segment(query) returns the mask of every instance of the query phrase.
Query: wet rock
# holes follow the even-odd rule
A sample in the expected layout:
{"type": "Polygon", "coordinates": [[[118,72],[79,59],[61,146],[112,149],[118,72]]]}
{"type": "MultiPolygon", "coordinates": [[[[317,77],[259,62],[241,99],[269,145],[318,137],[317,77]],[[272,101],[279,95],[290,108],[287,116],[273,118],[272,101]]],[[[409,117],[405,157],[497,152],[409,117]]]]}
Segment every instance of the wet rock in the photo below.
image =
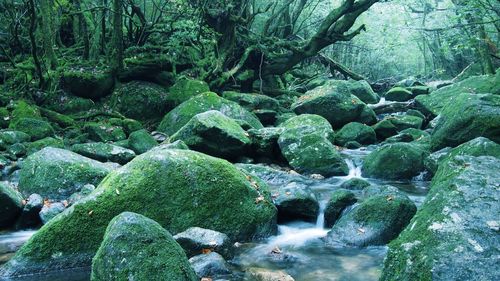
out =
{"type": "Polygon", "coordinates": [[[198,255],[193,257],[188,260],[194,270],[198,278],[212,277],[230,274],[231,272],[228,267],[228,265],[222,256],[215,252],[209,252],[211,253],[198,255]]]}
{"type": "Polygon", "coordinates": [[[372,88],[367,81],[361,80],[363,81],[348,81],[350,82],[348,88],[349,86],[350,93],[357,97],[362,101],[367,104],[377,104],[380,99],[380,97],[374,92],[372,88]]]}
{"type": "Polygon", "coordinates": [[[161,149],[159,150],[166,149],[174,149],[189,150],[189,148],[183,141],[179,140],[178,140],[171,143],[165,142],[158,146],[152,149],[161,149]]]}
{"type": "Polygon", "coordinates": [[[39,214],[44,204],[44,200],[40,195],[36,194],[31,194],[28,198],[16,225],[16,229],[23,229],[32,227],[36,227],[42,223],[39,214]]]}
{"type": "Polygon", "coordinates": [[[279,110],[279,103],[276,99],[269,97],[265,95],[258,94],[254,94],[240,93],[231,91],[227,91],[222,94],[223,98],[236,102],[240,105],[246,109],[250,111],[261,110],[265,109],[266,110],[271,110],[275,112],[279,110]]]}
{"type": "Polygon", "coordinates": [[[236,164],[237,167],[244,170],[244,171],[257,177],[264,181],[271,186],[283,186],[293,182],[298,183],[308,183],[310,182],[309,178],[296,173],[289,172],[275,169],[267,166],[262,165],[248,164],[236,164]]]}
{"type": "Polygon", "coordinates": [[[218,111],[213,110],[195,115],[191,120],[171,137],[170,141],[182,140],[191,149],[196,150],[214,156],[229,159],[235,159],[246,153],[250,146],[251,142],[246,133],[237,122],[218,111]]]}
{"type": "Polygon", "coordinates": [[[36,193],[46,198],[55,199],[66,199],[72,194],[79,191],[85,184],[92,184],[96,185],[113,169],[107,165],[80,155],[70,151],[56,148],[47,147],[29,156],[23,163],[20,175],[19,189],[26,195],[36,193]]]}
{"type": "Polygon", "coordinates": [[[264,269],[262,268],[251,268],[246,271],[246,280],[253,281],[294,281],[295,279],[293,278],[285,272],[284,271],[264,269]]]}
{"type": "Polygon", "coordinates": [[[342,189],[353,190],[361,190],[368,186],[370,186],[370,183],[363,179],[359,178],[352,178],[342,183],[342,184],[338,187],[342,189]]]}
{"type": "Polygon", "coordinates": [[[128,212],[124,212],[112,219],[107,228],[102,242],[92,262],[92,273],[91,280],[95,281],[102,280],[166,280],[193,281],[198,280],[181,247],[176,243],[171,234],[156,222],[142,215],[128,212]]]}
{"type": "Polygon", "coordinates": [[[432,150],[437,150],[447,146],[454,147],[480,136],[488,138],[493,141],[499,143],[500,141],[500,96],[493,94],[470,94],[464,93],[456,96],[451,100],[449,104],[442,109],[440,117],[431,135],[432,143],[432,150]]]}
{"type": "Polygon", "coordinates": [[[372,126],[379,140],[384,140],[388,138],[397,134],[398,133],[398,129],[397,128],[391,121],[387,119],[384,119],[372,126]]]}
{"type": "Polygon", "coordinates": [[[279,147],[278,142],[279,137],[284,130],[284,128],[278,127],[268,127],[260,129],[251,129],[247,131],[252,141],[252,151],[260,157],[267,158],[271,160],[278,160],[282,158],[281,152],[279,147]]]}
{"type": "Polygon", "coordinates": [[[18,157],[22,156],[26,154],[27,150],[25,145],[20,143],[16,143],[8,147],[7,152],[12,155],[16,157],[18,157]]]}
{"type": "Polygon", "coordinates": [[[335,224],[325,239],[327,245],[334,247],[342,247],[343,245],[359,247],[363,247],[371,245],[383,245],[387,243],[398,236],[398,235],[410,221],[416,211],[416,206],[408,197],[395,193],[394,195],[380,196],[374,196],[362,202],[347,214],[339,219],[335,224]]]}
{"type": "Polygon", "coordinates": [[[305,185],[293,182],[283,186],[282,186],[272,194],[275,204],[278,209],[278,221],[304,220],[314,222],[319,214],[319,204],[316,197],[312,191],[305,185]]]}
{"type": "Polygon", "coordinates": [[[4,131],[0,131],[0,141],[2,142],[6,145],[10,145],[19,143],[28,142],[30,141],[30,135],[29,135],[24,132],[12,130],[2,130],[4,131]]]}
{"type": "Polygon", "coordinates": [[[279,137],[278,142],[282,153],[292,167],[301,173],[318,174],[325,176],[344,175],[348,175],[348,169],[347,165],[337,150],[332,144],[330,140],[333,135],[333,131],[325,119],[317,115],[303,114],[288,120],[280,126],[286,129],[279,137]]]}
{"type": "Polygon", "coordinates": [[[165,115],[157,130],[171,136],[187,123],[197,114],[212,110],[216,110],[235,120],[241,125],[245,124],[251,128],[259,129],[263,127],[262,125],[255,115],[249,112],[238,104],[220,97],[214,93],[208,92],[196,96],[184,102],[165,115]]]}
{"type": "Polygon", "coordinates": [[[11,186],[4,182],[0,182],[0,228],[8,227],[8,226],[12,225],[21,213],[23,208],[23,202],[22,204],[23,199],[22,195],[11,186]]]}
{"type": "Polygon", "coordinates": [[[147,131],[143,129],[131,133],[128,139],[128,144],[131,149],[135,151],[135,153],[140,154],[144,153],[149,150],[158,145],[157,141],[150,135],[148,131],[147,131]]]}
{"type": "Polygon", "coordinates": [[[421,145],[409,143],[396,143],[392,144],[388,144],[378,148],[367,156],[364,160],[362,171],[363,176],[388,179],[410,179],[414,177],[424,170],[424,160],[428,155],[428,151],[421,145]]]}
{"type": "Polygon", "coordinates": [[[385,95],[386,100],[391,101],[395,101],[402,102],[407,101],[413,98],[414,96],[412,92],[404,88],[400,87],[395,87],[388,91],[385,95]]]}
{"type": "Polygon", "coordinates": [[[197,95],[211,91],[207,83],[203,81],[196,80],[190,79],[181,79],[172,86],[169,89],[166,99],[169,111],[184,102],[197,95]]]}
{"type": "Polygon", "coordinates": [[[342,213],[347,207],[352,205],[357,202],[357,200],[352,192],[345,190],[337,190],[332,193],[326,207],[325,212],[325,227],[332,227],[335,223],[340,217],[342,213]]]}
{"type": "Polygon", "coordinates": [[[114,145],[100,142],[95,143],[76,144],[71,147],[72,151],[84,156],[103,162],[115,162],[121,164],[125,164],[132,160],[135,156],[134,151],[114,145]]]}
{"type": "Polygon", "coordinates": [[[47,147],[60,148],[64,148],[64,144],[62,139],[48,137],[43,139],[32,142],[27,145],[27,155],[29,155],[34,153],[47,147]]]}
{"type": "Polygon", "coordinates": [[[397,115],[393,116],[387,117],[385,118],[390,121],[396,128],[399,132],[400,131],[410,128],[419,129],[421,129],[423,123],[423,119],[419,117],[408,115],[397,115]]]}
{"type": "Polygon", "coordinates": [[[2,267],[0,274],[12,276],[22,274],[67,268],[88,266],[101,242],[106,226],[113,217],[125,211],[137,212],[155,220],[169,231],[175,234],[195,226],[212,229],[227,234],[232,240],[247,241],[253,238],[266,237],[276,232],[276,209],[271,200],[267,185],[258,179],[243,173],[226,161],[193,151],[156,148],[137,157],[126,165],[110,173],[90,195],[74,204],[39,230],[23,247],[10,262],[2,267]],[[42,249],[38,245],[45,245],[42,249]]]}
{"type": "Polygon", "coordinates": [[[342,127],[342,129],[337,132],[335,136],[335,143],[341,146],[345,146],[349,142],[355,141],[363,145],[367,145],[375,143],[377,141],[376,134],[373,128],[363,124],[355,122],[351,122],[342,127]]]}
{"type": "Polygon", "coordinates": [[[90,184],[85,184],[87,185],[84,185],[80,191],[80,192],[75,193],[70,196],[67,201],[68,202],[68,206],[70,206],[74,204],[78,201],[81,200],[90,194],[94,191],[96,187],[94,185],[90,184]]]}
{"type": "MultiPolygon", "coordinates": [[[[359,121],[361,115],[367,106],[358,98],[350,93],[347,87],[340,84],[329,83],[309,91],[291,106],[293,111],[298,114],[316,114],[325,118],[329,121],[333,128],[339,128],[350,122],[359,121]]],[[[371,111],[373,116],[376,115],[371,111]]]]}
{"type": "Polygon", "coordinates": [[[65,204],[61,202],[54,202],[52,203],[48,203],[43,205],[42,209],[39,214],[41,220],[43,224],[46,224],[56,216],[64,211],[66,208],[65,204]]]}
{"type": "Polygon", "coordinates": [[[381,280],[496,280],[500,273],[497,265],[499,261],[498,254],[498,215],[500,211],[498,185],[500,178],[498,171],[500,159],[489,156],[474,157],[470,156],[457,156],[448,159],[441,164],[435,176],[425,201],[406,229],[402,232],[398,238],[389,244],[389,251],[384,263],[381,280]]]}
{"type": "Polygon", "coordinates": [[[120,141],[126,139],[125,133],[121,127],[116,126],[106,123],[87,123],[84,128],[85,132],[88,133],[90,139],[97,142],[111,142],[120,141]]]}
{"type": "Polygon", "coordinates": [[[76,96],[93,99],[98,99],[110,94],[114,86],[114,78],[110,70],[94,68],[74,67],[65,70],[61,76],[61,80],[63,87],[67,89],[71,93],[76,96]]]}
{"type": "Polygon", "coordinates": [[[175,235],[174,238],[180,245],[184,250],[188,257],[192,257],[196,255],[202,254],[205,249],[210,251],[219,253],[227,259],[232,258],[233,251],[231,242],[229,238],[226,234],[208,229],[204,229],[199,227],[191,227],[186,230],[182,232],[175,235]]]}

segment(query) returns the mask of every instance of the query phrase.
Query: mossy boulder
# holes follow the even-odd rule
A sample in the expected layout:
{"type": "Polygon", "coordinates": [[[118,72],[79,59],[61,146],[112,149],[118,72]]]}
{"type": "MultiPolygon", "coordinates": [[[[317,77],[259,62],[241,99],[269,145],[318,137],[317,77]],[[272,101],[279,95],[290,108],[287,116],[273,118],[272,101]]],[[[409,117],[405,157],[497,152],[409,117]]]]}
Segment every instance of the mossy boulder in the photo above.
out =
{"type": "Polygon", "coordinates": [[[440,114],[442,109],[449,104],[454,104],[453,100],[459,95],[463,93],[468,93],[472,94],[485,93],[500,94],[500,75],[484,75],[482,76],[474,76],[454,84],[439,89],[428,95],[421,95],[415,98],[416,105],[419,110],[426,115],[436,116],[440,114]]]}
{"type": "Polygon", "coordinates": [[[58,125],[63,128],[71,127],[76,125],[76,121],[71,117],[51,110],[43,108],[40,108],[41,115],[46,118],[49,122],[54,123],[58,125]]]}
{"type": "Polygon", "coordinates": [[[411,92],[413,95],[415,97],[419,95],[426,95],[430,93],[430,88],[429,86],[425,86],[420,85],[416,86],[408,87],[407,90],[411,91],[411,92]]]}
{"type": "Polygon", "coordinates": [[[455,97],[448,105],[443,108],[438,121],[431,135],[431,145],[433,150],[437,150],[447,146],[454,147],[480,136],[488,138],[495,142],[500,143],[500,95],[490,94],[471,94],[463,93],[455,97]]]}
{"type": "Polygon", "coordinates": [[[125,164],[130,161],[136,156],[133,150],[128,149],[108,143],[97,142],[95,143],[74,144],[71,148],[72,151],[89,158],[97,160],[103,162],[115,162],[121,164],[125,164]]]}
{"type": "Polygon", "coordinates": [[[83,113],[93,109],[96,105],[93,100],[79,97],[60,92],[56,92],[48,95],[46,99],[43,104],[43,106],[51,110],[64,114],[74,114],[83,113]]]}
{"type": "Polygon", "coordinates": [[[413,98],[414,97],[412,92],[404,88],[400,87],[396,87],[391,89],[385,94],[385,99],[389,101],[395,101],[402,102],[407,101],[413,98]]]}
{"type": "Polygon", "coordinates": [[[169,94],[166,98],[167,103],[170,110],[193,97],[202,93],[209,92],[210,88],[206,82],[192,79],[181,79],[168,89],[169,94]]]}
{"type": "Polygon", "coordinates": [[[13,109],[11,113],[11,124],[14,123],[23,118],[40,119],[41,115],[40,111],[38,107],[34,105],[32,105],[23,100],[20,100],[13,104],[13,109]]]}
{"type": "Polygon", "coordinates": [[[166,89],[159,85],[153,83],[142,81],[132,81],[118,86],[107,101],[106,104],[126,117],[129,118],[141,121],[159,121],[168,110],[167,99],[168,93],[166,89]]]}
{"type": "Polygon", "coordinates": [[[398,132],[409,128],[420,129],[422,128],[423,120],[422,118],[416,116],[406,115],[396,115],[392,116],[389,116],[385,118],[390,121],[396,128],[398,132]]]}
{"type": "Polygon", "coordinates": [[[280,187],[276,190],[273,190],[273,196],[274,202],[278,210],[278,221],[281,222],[297,220],[307,220],[305,221],[315,222],[318,216],[320,207],[317,198],[310,188],[305,185],[293,182],[280,187]]]}
{"type": "Polygon", "coordinates": [[[0,131],[0,141],[6,145],[10,145],[18,143],[29,142],[30,140],[30,135],[20,131],[10,130],[2,130],[4,131],[0,131]]]}
{"type": "Polygon", "coordinates": [[[74,67],[64,71],[61,76],[61,80],[64,88],[74,95],[84,98],[95,99],[99,99],[110,94],[114,86],[114,78],[110,70],[94,68],[80,67],[74,67]]]}
{"type": "Polygon", "coordinates": [[[477,138],[462,144],[454,148],[448,147],[440,150],[433,153],[428,157],[426,159],[424,163],[427,170],[433,173],[436,172],[441,162],[445,161],[454,157],[467,155],[468,156],[492,156],[500,159],[500,144],[494,142],[486,138],[482,137],[477,138]]]}
{"type": "Polygon", "coordinates": [[[340,189],[335,191],[331,194],[330,198],[326,205],[324,217],[325,221],[325,227],[332,227],[335,223],[341,216],[342,212],[348,207],[352,205],[357,202],[355,195],[351,192],[347,190],[340,189]]]}
{"type": "Polygon", "coordinates": [[[392,144],[386,144],[372,152],[364,159],[362,170],[363,176],[387,179],[400,180],[408,180],[416,176],[424,170],[424,160],[429,154],[427,150],[421,145],[410,143],[396,143],[392,144]]]}
{"type": "Polygon", "coordinates": [[[307,177],[299,174],[276,169],[266,166],[259,164],[245,164],[238,163],[236,166],[246,172],[259,178],[264,181],[273,189],[277,190],[278,187],[284,186],[290,183],[301,183],[308,184],[311,180],[307,177]]]}
{"type": "Polygon", "coordinates": [[[23,202],[22,204],[23,199],[22,195],[11,186],[4,182],[0,182],[0,229],[12,225],[19,216],[23,209],[23,202]]]}
{"type": "Polygon", "coordinates": [[[128,139],[128,145],[135,153],[140,154],[144,153],[149,150],[158,145],[158,142],[151,136],[149,132],[143,129],[131,133],[128,139]]]}
{"type": "Polygon", "coordinates": [[[278,142],[279,137],[284,130],[284,128],[280,127],[268,127],[260,129],[251,129],[247,131],[252,142],[252,150],[256,156],[266,158],[272,160],[281,160],[282,157],[278,142]]]}
{"type": "Polygon", "coordinates": [[[396,193],[392,195],[383,196],[381,195],[372,197],[362,202],[347,214],[339,219],[325,238],[327,245],[334,247],[350,246],[363,247],[373,245],[384,245],[397,237],[402,230],[406,227],[417,210],[415,205],[407,196],[396,193]]]}
{"type": "Polygon", "coordinates": [[[371,184],[367,181],[363,179],[359,178],[352,178],[348,180],[347,180],[344,182],[339,186],[341,189],[352,190],[362,190],[367,187],[371,184]]]}
{"type": "Polygon", "coordinates": [[[10,122],[10,113],[7,108],[3,107],[0,107],[0,129],[7,128],[10,122]]]}
{"type": "Polygon", "coordinates": [[[35,193],[39,194],[45,198],[56,199],[66,199],[72,194],[77,192],[86,184],[92,184],[96,185],[112,170],[109,166],[67,150],[56,148],[48,147],[30,155],[23,163],[20,173],[19,189],[23,194],[28,195],[35,193]]]}
{"type": "Polygon", "coordinates": [[[386,139],[383,143],[383,144],[399,142],[414,142],[429,146],[430,144],[430,134],[424,131],[417,129],[413,128],[409,128],[401,131],[396,135],[386,139]]]}
{"type": "Polygon", "coordinates": [[[183,250],[168,231],[156,222],[144,216],[129,212],[124,212],[112,219],[107,228],[102,242],[92,262],[91,281],[126,280],[168,280],[191,281],[199,280],[191,267],[183,250]]]}
{"type": "Polygon", "coordinates": [[[399,280],[497,280],[499,275],[498,264],[498,234],[499,228],[498,215],[500,211],[498,185],[500,178],[498,171],[500,159],[489,156],[474,157],[470,156],[457,156],[449,159],[440,165],[425,201],[406,229],[400,234],[398,238],[390,243],[388,254],[384,262],[381,281],[399,280]]]}
{"type": "Polygon", "coordinates": [[[40,119],[28,118],[21,118],[11,123],[9,127],[14,130],[21,131],[29,135],[33,141],[45,138],[54,136],[55,132],[50,123],[40,119]]]}
{"type": "Polygon", "coordinates": [[[263,127],[261,123],[254,114],[250,113],[238,104],[220,97],[214,93],[208,92],[196,96],[186,101],[165,115],[157,129],[159,131],[167,134],[168,135],[172,135],[185,125],[187,123],[197,114],[212,110],[216,110],[219,111],[226,116],[235,120],[241,124],[245,124],[252,128],[258,129],[263,127]]]}
{"type": "Polygon", "coordinates": [[[98,142],[111,142],[124,140],[126,139],[126,135],[124,131],[121,127],[110,125],[112,124],[102,122],[98,123],[93,122],[85,123],[84,130],[88,135],[91,140],[98,142]]]}
{"type": "Polygon", "coordinates": [[[348,87],[350,91],[350,93],[356,96],[362,101],[367,104],[375,104],[379,102],[380,98],[377,93],[375,93],[370,85],[367,81],[361,80],[363,81],[349,81],[348,87]]]}
{"type": "Polygon", "coordinates": [[[398,128],[388,119],[383,119],[376,124],[372,126],[375,132],[378,139],[380,140],[384,140],[397,134],[398,132],[398,128]]]}
{"type": "Polygon", "coordinates": [[[314,89],[301,96],[292,106],[293,111],[298,114],[316,114],[325,118],[329,121],[333,128],[339,128],[350,122],[358,121],[361,117],[362,113],[366,110],[370,111],[366,104],[357,97],[351,94],[347,88],[339,85],[328,83],[323,86],[314,89]]]}
{"type": "Polygon", "coordinates": [[[345,146],[347,142],[355,141],[363,145],[367,145],[375,143],[377,139],[374,129],[364,124],[355,122],[351,122],[342,127],[335,135],[335,143],[341,146],[345,146]]]}
{"type": "Polygon", "coordinates": [[[108,120],[111,125],[122,127],[126,134],[129,135],[134,132],[143,129],[143,125],[138,121],[133,119],[127,118],[111,118],[108,120]]]}
{"type": "Polygon", "coordinates": [[[348,175],[348,167],[341,155],[333,145],[330,140],[333,135],[333,131],[325,119],[316,115],[305,114],[289,119],[280,126],[285,129],[278,139],[278,143],[282,153],[290,165],[299,172],[311,174],[321,174],[325,176],[344,175],[348,175]]]}
{"type": "Polygon", "coordinates": [[[271,97],[265,95],[249,93],[242,93],[230,91],[225,91],[222,95],[223,98],[236,102],[247,110],[252,111],[262,109],[266,109],[275,111],[279,111],[279,102],[275,99],[271,97]]]}
{"type": "Polygon", "coordinates": [[[215,110],[205,112],[195,115],[191,120],[171,137],[169,141],[181,140],[192,149],[198,151],[214,156],[229,159],[235,159],[245,154],[251,143],[247,134],[236,121],[215,110]]]}
{"type": "Polygon", "coordinates": [[[99,247],[108,224],[115,216],[125,211],[136,212],[156,221],[170,232],[176,234],[194,226],[211,229],[227,234],[233,241],[264,237],[276,233],[276,209],[272,203],[266,183],[260,182],[258,188],[252,179],[227,161],[211,157],[195,151],[156,148],[139,156],[121,168],[109,174],[91,194],[76,203],[45,225],[32,237],[0,271],[0,276],[15,276],[21,274],[75,267],[88,266],[99,247]]]}
{"type": "Polygon", "coordinates": [[[62,139],[50,137],[47,137],[27,144],[27,154],[29,155],[34,153],[42,149],[47,147],[60,148],[64,148],[64,143],[62,139]]]}

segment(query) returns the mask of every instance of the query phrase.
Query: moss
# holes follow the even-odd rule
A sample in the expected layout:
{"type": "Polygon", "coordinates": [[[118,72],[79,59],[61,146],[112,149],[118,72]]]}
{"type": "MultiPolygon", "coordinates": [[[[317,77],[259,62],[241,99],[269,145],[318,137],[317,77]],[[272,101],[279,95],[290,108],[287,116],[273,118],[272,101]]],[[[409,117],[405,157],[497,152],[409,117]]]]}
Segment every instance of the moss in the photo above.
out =
{"type": "Polygon", "coordinates": [[[324,216],[325,218],[325,227],[332,227],[341,215],[345,208],[357,202],[357,200],[352,192],[345,190],[335,190],[331,195],[326,207],[324,216]]]}
{"type": "Polygon", "coordinates": [[[370,183],[362,179],[358,178],[353,178],[343,182],[340,186],[340,188],[344,189],[353,190],[361,190],[371,185],[370,184],[370,183]]]}
{"type": "Polygon", "coordinates": [[[398,129],[396,127],[391,121],[387,119],[384,119],[371,127],[374,129],[378,139],[381,140],[385,140],[385,139],[395,135],[398,133],[398,129]]]}
{"type": "Polygon", "coordinates": [[[403,115],[401,116],[394,116],[386,117],[386,119],[390,121],[396,128],[399,132],[400,131],[410,128],[421,129],[423,123],[423,119],[419,117],[415,116],[407,115],[403,115]]]}
{"type": "Polygon", "coordinates": [[[14,223],[15,220],[21,213],[23,206],[22,202],[23,198],[20,193],[15,190],[9,185],[3,182],[0,182],[0,227],[4,228],[9,226],[14,223]]]}
{"type": "Polygon", "coordinates": [[[104,235],[104,239],[93,259],[91,280],[96,281],[103,280],[124,280],[131,279],[140,281],[153,280],[167,280],[190,281],[198,280],[181,246],[177,243],[169,232],[162,228],[160,224],[139,214],[124,212],[111,220],[104,235]],[[125,264],[122,259],[128,260],[125,264]]]}
{"type": "Polygon", "coordinates": [[[235,159],[245,154],[251,143],[246,133],[237,122],[226,116],[218,111],[213,110],[198,114],[192,118],[189,122],[175,133],[169,140],[172,141],[181,140],[192,149],[214,156],[229,159],[235,159]]]}
{"type": "Polygon", "coordinates": [[[89,122],[84,125],[84,131],[89,134],[89,138],[95,141],[100,142],[107,142],[118,141],[126,139],[125,133],[121,127],[110,125],[112,124],[100,122],[102,123],[89,122]]]}
{"type": "Polygon", "coordinates": [[[375,143],[377,140],[375,131],[370,127],[366,125],[359,123],[355,122],[351,122],[342,127],[342,129],[337,132],[335,136],[335,143],[344,147],[346,143],[350,141],[355,141],[359,143],[364,145],[371,144],[375,143]]]}
{"type": "Polygon", "coordinates": [[[364,159],[364,163],[362,168],[362,172],[364,176],[389,179],[410,179],[418,175],[422,171],[424,170],[424,160],[428,153],[423,146],[417,144],[403,143],[386,144],[372,152],[364,159]]]}
{"type": "Polygon", "coordinates": [[[8,145],[14,144],[17,143],[27,142],[30,140],[30,136],[24,132],[12,130],[3,130],[5,131],[0,131],[0,140],[4,143],[8,145]]]}
{"type": "Polygon", "coordinates": [[[170,110],[184,102],[197,95],[211,91],[207,83],[203,81],[188,79],[182,79],[177,81],[173,86],[169,88],[169,93],[166,99],[170,110]]]}
{"type": "Polygon", "coordinates": [[[355,96],[356,96],[362,101],[365,103],[370,104],[376,104],[380,99],[380,97],[374,92],[372,88],[368,82],[363,80],[364,81],[349,81],[348,87],[350,92],[355,96]]]}
{"type": "Polygon", "coordinates": [[[391,89],[385,94],[385,96],[386,100],[391,101],[395,101],[402,102],[407,101],[413,98],[413,93],[410,91],[404,88],[400,87],[396,87],[391,89]]]}
{"type": "Polygon", "coordinates": [[[96,185],[112,170],[109,166],[94,160],[84,157],[73,152],[61,149],[49,147],[30,155],[24,162],[20,174],[19,187],[20,191],[27,195],[34,193],[40,194],[46,198],[55,199],[65,199],[74,193],[79,191],[85,184],[92,184],[96,185]]]}
{"type": "Polygon", "coordinates": [[[72,151],[84,156],[103,162],[115,162],[121,164],[125,164],[130,161],[135,157],[134,151],[114,145],[110,144],[97,142],[97,143],[74,144],[71,148],[72,151]]]}
{"type": "Polygon", "coordinates": [[[269,97],[265,95],[257,94],[242,93],[230,91],[225,91],[222,95],[223,98],[236,102],[246,109],[250,111],[261,109],[265,109],[275,111],[279,111],[279,103],[276,99],[269,97]]]}
{"type": "Polygon", "coordinates": [[[54,111],[43,108],[40,108],[41,114],[43,116],[48,120],[51,122],[56,123],[60,126],[64,128],[73,126],[77,125],[74,119],[66,115],[58,113],[54,111]]]}
{"type": "Polygon", "coordinates": [[[10,122],[10,114],[6,107],[0,107],[0,129],[5,128],[7,128],[10,122]]]}
{"type": "Polygon", "coordinates": [[[276,232],[276,209],[272,203],[267,186],[261,182],[258,187],[254,184],[255,180],[239,171],[232,165],[226,161],[188,150],[162,149],[155,149],[137,157],[131,162],[107,176],[92,194],[82,201],[78,202],[63,213],[52,220],[36,233],[18,252],[4,270],[10,274],[42,270],[37,266],[42,264],[43,268],[57,269],[88,265],[100,244],[107,225],[113,217],[125,211],[136,212],[156,221],[173,234],[181,232],[192,226],[197,226],[225,233],[234,240],[248,240],[269,235],[276,232]]]}
{"type": "Polygon", "coordinates": [[[132,119],[126,118],[122,119],[118,118],[111,118],[108,120],[111,125],[116,126],[122,127],[128,136],[132,133],[139,130],[143,129],[143,125],[139,121],[132,119]]]}
{"type": "Polygon", "coordinates": [[[39,119],[27,118],[20,118],[10,124],[9,128],[20,131],[24,132],[29,135],[30,135],[32,140],[37,140],[45,138],[54,136],[55,132],[51,125],[47,122],[39,119]]]}
{"type": "Polygon", "coordinates": [[[183,103],[171,111],[164,117],[157,130],[171,136],[187,123],[193,117],[198,114],[211,110],[215,110],[219,111],[228,117],[238,121],[243,121],[253,128],[259,129],[263,127],[262,125],[255,115],[249,112],[236,103],[220,97],[214,93],[209,92],[198,95],[183,103]]]}
{"type": "Polygon", "coordinates": [[[36,152],[46,147],[60,148],[64,148],[64,145],[63,140],[56,138],[48,137],[43,139],[42,139],[32,142],[27,145],[27,153],[28,155],[36,152]]]}
{"type": "Polygon", "coordinates": [[[129,136],[128,143],[129,147],[133,150],[138,154],[141,154],[145,152],[158,145],[157,141],[149,134],[149,132],[143,129],[144,130],[139,130],[134,132],[129,136]]]}
{"type": "Polygon", "coordinates": [[[110,94],[114,86],[114,78],[112,75],[111,71],[105,69],[82,67],[75,67],[73,68],[66,68],[61,76],[61,80],[63,87],[76,96],[93,99],[99,99],[110,94]]]}
{"type": "Polygon", "coordinates": [[[11,114],[11,124],[14,123],[18,122],[19,120],[23,118],[40,119],[41,117],[40,110],[35,106],[29,104],[25,101],[24,100],[20,100],[14,105],[14,109],[11,114]]]}
{"type": "Polygon", "coordinates": [[[319,115],[311,114],[302,114],[297,116],[293,116],[285,121],[279,125],[280,128],[287,129],[294,129],[299,128],[304,135],[309,133],[313,133],[318,134],[331,141],[335,140],[334,139],[334,132],[329,122],[323,117],[319,115]]]}

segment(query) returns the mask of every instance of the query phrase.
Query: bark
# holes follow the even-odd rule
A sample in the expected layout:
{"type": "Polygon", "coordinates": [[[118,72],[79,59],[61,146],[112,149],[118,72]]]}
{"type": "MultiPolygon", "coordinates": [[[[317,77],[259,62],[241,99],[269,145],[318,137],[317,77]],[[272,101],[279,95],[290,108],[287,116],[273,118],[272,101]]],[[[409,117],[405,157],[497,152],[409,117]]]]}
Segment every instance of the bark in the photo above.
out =
{"type": "Polygon", "coordinates": [[[34,0],[28,0],[27,5],[28,3],[28,8],[30,16],[29,36],[31,45],[31,52],[35,66],[36,71],[37,75],[39,78],[39,89],[43,89],[45,85],[45,81],[44,79],[40,61],[37,52],[37,48],[35,35],[36,27],[36,11],[35,7],[34,0]]]}
{"type": "Polygon", "coordinates": [[[43,47],[48,64],[49,69],[55,69],[58,64],[56,55],[53,48],[55,40],[55,35],[53,23],[53,18],[54,16],[52,12],[52,1],[48,0],[40,0],[41,15],[42,23],[42,31],[41,33],[43,41],[43,47]]]}
{"type": "Polygon", "coordinates": [[[122,0],[113,0],[112,4],[113,24],[113,29],[111,47],[110,53],[111,55],[111,59],[110,64],[114,72],[117,73],[123,69],[123,33],[122,24],[123,20],[122,15],[122,8],[123,4],[122,0]]]}
{"type": "Polygon", "coordinates": [[[322,54],[319,55],[321,61],[329,66],[331,70],[334,70],[339,72],[343,75],[357,81],[363,80],[367,80],[366,78],[354,72],[345,66],[338,62],[322,54]]]}

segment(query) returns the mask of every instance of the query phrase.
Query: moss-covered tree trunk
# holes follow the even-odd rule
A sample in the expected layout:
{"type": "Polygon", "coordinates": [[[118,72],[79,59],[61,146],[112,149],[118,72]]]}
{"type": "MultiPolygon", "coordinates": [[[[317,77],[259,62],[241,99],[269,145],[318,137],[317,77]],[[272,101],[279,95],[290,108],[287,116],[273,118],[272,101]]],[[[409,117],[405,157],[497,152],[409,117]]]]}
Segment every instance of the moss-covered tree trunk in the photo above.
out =
{"type": "Polygon", "coordinates": [[[45,58],[46,58],[49,69],[55,69],[58,64],[56,55],[53,47],[55,40],[55,34],[54,30],[55,30],[53,22],[54,17],[52,7],[53,9],[52,0],[40,0],[40,6],[42,25],[41,35],[43,43],[43,47],[45,54],[45,58]]]}
{"type": "Polygon", "coordinates": [[[114,72],[117,73],[123,69],[123,36],[122,21],[123,23],[122,12],[123,0],[113,0],[112,5],[113,30],[112,34],[110,56],[110,64],[114,72]]]}

